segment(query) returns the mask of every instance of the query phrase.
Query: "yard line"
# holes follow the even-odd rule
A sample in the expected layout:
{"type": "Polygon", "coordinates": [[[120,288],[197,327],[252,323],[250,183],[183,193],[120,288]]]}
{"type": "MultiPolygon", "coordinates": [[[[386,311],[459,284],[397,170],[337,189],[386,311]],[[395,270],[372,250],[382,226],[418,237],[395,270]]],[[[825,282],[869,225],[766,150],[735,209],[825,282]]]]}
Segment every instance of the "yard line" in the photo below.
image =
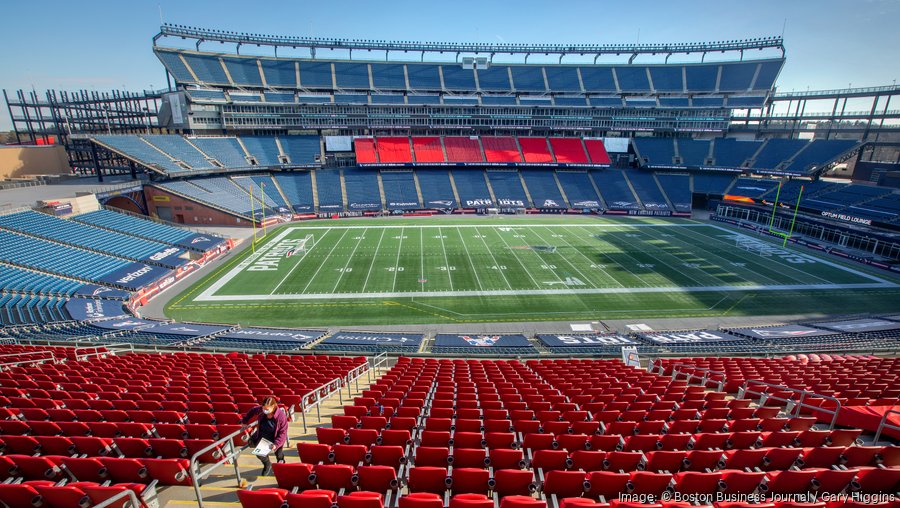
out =
{"type": "MultiPolygon", "coordinates": [[[[444,240],[444,236],[441,229],[439,227],[438,235],[440,238],[443,254],[445,260],[446,274],[447,272],[451,292],[453,289],[453,285],[451,271],[446,250],[444,240]]],[[[422,236],[424,236],[424,232],[422,232],[422,236]]]]}
{"type": "MultiPolygon", "coordinates": [[[[545,259],[539,252],[534,249],[529,248],[528,250],[532,252],[538,259],[542,265],[548,265],[549,262],[545,260],[545,259]]],[[[555,270],[551,269],[547,266],[548,270],[547,271],[551,272],[553,276],[557,279],[557,282],[564,282],[562,278],[557,274],[555,270]]],[[[527,226],[523,228],[515,228],[518,229],[524,229],[528,232],[530,232],[531,228],[527,226]]],[[[546,281],[543,285],[538,287],[543,287],[546,285],[546,281]]],[[[502,232],[498,232],[502,238],[502,232]]],[[[510,232],[516,232],[514,230],[510,232]]]]}
{"type": "Polygon", "coordinates": [[[402,245],[404,234],[404,227],[402,227],[399,236],[399,241],[396,261],[395,262],[394,272],[392,284],[392,291],[396,291],[396,284],[397,276],[399,265],[400,253],[402,249],[402,245]]]}
{"type": "MultiPolygon", "coordinates": [[[[646,285],[651,287],[651,284],[646,281],[641,277],[628,269],[625,265],[620,264],[607,255],[600,251],[601,255],[617,266],[619,266],[646,285]]],[[[582,226],[578,226],[586,233],[596,240],[601,242],[610,243],[606,241],[595,237],[591,231],[582,226]]],[[[641,263],[625,251],[621,251],[625,256],[632,260],[637,264],[641,263]]],[[[628,229],[618,232],[623,233],[628,229]]],[[[629,227],[626,224],[625,227],[629,227]]]]}
{"type": "MultiPolygon", "coordinates": [[[[567,264],[579,274],[584,280],[585,284],[591,282],[591,277],[588,277],[585,273],[580,270],[570,261],[566,255],[559,255],[558,257],[567,264]]],[[[530,229],[541,241],[548,245],[550,245],[537,231],[537,227],[530,229]]],[[[605,287],[604,285],[599,287],[605,287]]]]}
{"type": "MultiPolygon", "coordinates": [[[[495,264],[495,265],[499,267],[500,263],[498,263],[496,258],[493,253],[493,252],[484,239],[484,235],[481,234],[480,230],[476,229],[476,233],[480,238],[482,242],[488,251],[491,257],[495,264]]],[[[499,270],[505,282],[509,289],[512,289],[512,287],[505,275],[504,270],[499,270]]]]}
{"type": "Polygon", "coordinates": [[[420,274],[419,279],[422,291],[424,289],[424,285],[426,280],[425,276],[424,267],[424,234],[420,229],[420,274]]]}
{"type": "MultiPolygon", "coordinates": [[[[305,292],[321,270],[321,268],[327,263],[323,261],[319,266],[316,271],[310,279],[307,284],[301,292],[301,293],[305,293],[305,292]]],[[[326,257],[326,261],[331,255],[349,231],[350,230],[345,230],[344,234],[341,237],[333,246],[326,257]]]]}
{"type": "Polygon", "coordinates": [[[473,270],[479,290],[483,290],[483,287],[480,281],[477,270],[472,260],[466,244],[459,229],[459,227],[455,227],[457,233],[465,250],[466,256],[473,270]]]}
{"type": "Polygon", "coordinates": [[[495,229],[494,233],[498,236],[512,253],[514,257],[531,280],[535,287],[535,288],[539,288],[543,287],[534,277],[519,257],[515,249],[512,248],[500,232],[499,232],[495,226],[495,229]]]}
{"type": "Polygon", "coordinates": [[[341,270],[334,287],[332,293],[336,291],[338,286],[347,270],[352,259],[361,243],[365,238],[365,232],[362,235],[358,237],[357,243],[354,248],[347,260],[344,266],[343,270],[341,270]]]}
{"type": "Polygon", "coordinates": [[[382,230],[382,232],[378,242],[376,246],[376,249],[373,255],[371,264],[367,273],[362,290],[364,292],[371,274],[374,265],[377,258],[378,252],[383,239],[386,232],[386,230],[382,230]]]}
{"type": "MultiPolygon", "coordinates": [[[[565,235],[560,235],[560,239],[567,245],[573,249],[576,253],[582,257],[592,265],[596,265],[596,263],[588,257],[577,247],[572,244],[566,239],[565,235]]],[[[611,275],[605,270],[601,268],[598,269],[620,287],[625,287],[618,279],[611,275]]]]}
{"type": "MultiPolygon", "coordinates": [[[[675,273],[683,275],[697,286],[702,286],[703,283],[680,269],[683,267],[677,267],[664,261],[662,255],[674,258],[680,263],[684,263],[678,257],[671,254],[660,248],[646,242],[641,242],[646,244],[647,247],[651,247],[660,253],[656,254],[653,254],[645,249],[639,249],[640,245],[626,239],[622,241],[630,246],[632,251],[641,251],[646,252],[653,257],[655,261],[672,269],[675,273]]],[[[708,276],[710,277],[721,282],[721,279],[713,276],[708,276]]],[[[629,238],[623,234],[621,238],[629,238]]],[[[671,276],[666,277],[671,280],[671,276]]],[[[679,285],[683,284],[677,283],[679,285]]]]}
{"type": "MultiPolygon", "coordinates": [[[[303,254],[293,267],[291,267],[285,276],[272,290],[269,294],[271,295],[275,293],[280,286],[288,279],[293,272],[301,263],[305,258],[315,247],[319,245],[321,238],[320,240],[315,242],[315,244],[308,250],[304,250],[303,254]]],[[[331,230],[329,227],[322,236],[323,239],[331,230]]]]}

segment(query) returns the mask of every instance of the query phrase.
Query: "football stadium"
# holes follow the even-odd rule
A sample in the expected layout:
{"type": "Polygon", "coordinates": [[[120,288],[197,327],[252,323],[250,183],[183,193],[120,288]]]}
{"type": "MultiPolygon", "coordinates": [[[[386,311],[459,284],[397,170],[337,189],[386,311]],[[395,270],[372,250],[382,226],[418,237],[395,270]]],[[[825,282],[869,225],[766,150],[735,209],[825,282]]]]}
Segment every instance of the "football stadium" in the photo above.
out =
{"type": "MultiPolygon", "coordinates": [[[[414,41],[402,33],[385,39],[242,32],[161,21],[157,32],[129,32],[152,57],[149,71],[165,77],[164,88],[100,91],[95,85],[3,90],[10,129],[0,158],[0,508],[209,507],[286,508],[899,508],[900,496],[900,120],[898,85],[790,90],[780,85],[784,73],[811,63],[790,58],[792,33],[723,40],[630,42],[564,43],[551,30],[522,42],[414,41]]],[[[132,68],[75,50],[66,56],[99,74],[132,68]]],[[[897,58],[894,46],[880,54],[886,66],[897,58]]]]}

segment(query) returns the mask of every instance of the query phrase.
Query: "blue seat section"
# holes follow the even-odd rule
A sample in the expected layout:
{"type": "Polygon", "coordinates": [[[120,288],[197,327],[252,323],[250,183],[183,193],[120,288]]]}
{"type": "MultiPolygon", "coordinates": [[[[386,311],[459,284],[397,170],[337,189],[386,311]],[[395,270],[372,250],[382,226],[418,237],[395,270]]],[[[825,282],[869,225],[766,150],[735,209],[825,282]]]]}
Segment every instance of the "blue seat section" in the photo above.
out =
{"type": "Polygon", "coordinates": [[[680,66],[650,66],[649,68],[653,84],[654,90],[666,92],[684,92],[683,68],[680,66]]]}
{"type": "Polygon", "coordinates": [[[407,104],[411,105],[415,104],[420,105],[441,105],[441,97],[438,95],[408,95],[407,98],[407,104]]]}
{"type": "Polygon", "coordinates": [[[615,334],[538,334],[534,336],[550,353],[557,354],[601,355],[620,355],[622,346],[637,345],[634,340],[615,334]]]}
{"type": "Polygon", "coordinates": [[[64,306],[66,299],[52,296],[5,294],[0,297],[0,325],[7,326],[14,326],[44,323],[58,321],[67,321],[71,319],[65,311],[64,306]]]}
{"type": "Polygon", "coordinates": [[[431,170],[425,169],[417,169],[416,174],[423,200],[423,206],[426,208],[447,209],[460,207],[454,196],[450,180],[448,171],[440,169],[431,170]]]}
{"type": "Polygon", "coordinates": [[[291,164],[298,165],[309,165],[316,164],[316,157],[321,155],[320,138],[314,135],[302,135],[298,136],[279,136],[279,140],[283,149],[285,154],[289,157],[291,164]]]}
{"type": "Polygon", "coordinates": [[[268,136],[242,136],[241,140],[248,152],[256,159],[260,166],[276,166],[281,164],[279,160],[279,149],[274,137],[268,136]]]}
{"type": "MultiPolygon", "coordinates": [[[[158,183],[160,187],[202,202],[217,208],[221,208],[246,217],[251,216],[251,210],[260,218],[263,214],[260,203],[255,202],[251,208],[250,195],[225,177],[212,177],[214,178],[198,179],[187,181],[173,181],[158,183]]],[[[266,215],[271,215],[273,211],[269,211],[266,215]]]]}
{"type": "Polygon", "coordinates": [[[298,94],[298,102],[302,104],[328,104],[332,103],[332,96],[328,94],[298,94]]]}
{"type": "Polygon", "coordinates": [[[385,196],[385,202],[388,210],[421,209],[416,188],[414,177],[412,172],[388,171],[381,173],[381,177],[385,196]]]}
{"type": "Polygon", "coordinates": [[[626,107],[639,108],[653,108],[657,107],[657,103],[656,99],[650,98],[639,98],[625,97],[626,107]]]}
{"type": "Polygon", "coordinates": [[[755,82],[753,86],[753,90],[770,90],[774,87],[775,81],[784,63],[784,59],[771,61],[762,62],[755,82]]]}
{"type": "Polygon", "coordinates": [[[693,174],[693,192],[699,194],[723,195],[735,179],[734,175],[725,173],[697,172],[693,174]]]}
{"type": "Polygon", "coordinates": [[[740,168],[746,160],[750,159],[762,145],[762,141],[743,141],[730,138],[717,138],[714,142],[714,149],[713,153],[714,163],[716,167],[740,168]]]}
{"type": "Polygon", "coordinates": [[[522,170],[521,174],[527,187],[532,200],[533,206],[537,208],[567,208],[566,203],[560,192],[552,170],[522,170]]]}
{"type": "Polygon", "coordinates": [[[344,207],[341,186],[341,176],[339,170],[318,170],[316,173],[316,187],[318,198],[319,209],[323,211],[343,211],[344,207]]]}
{"type": "Polygon", "coordinates": [[[722,64],[722,69],[719,87],[719,91],[746,91],[751,88],[752,82],[757,70],[758,63],[754,62],[749,62],[745,63],[732,63],[722,64]]]}
{"type": "Polygon", "coordinates": [[[23,293],[71,296],[86,285],[80,282],[15,267],[10,265],[0,264],[0,289],[7,292],[12,291],[23,293]]]}
{"type": "Polygon", "coordinates": [[[127,337],[126,341],[134,344],[153,345],[172,346],[184,342],[193,341],[206,336],[220,333],[228,330],[230,328],[223,326],[175,323],[161,323],[155,325],[131,332],[127,337]]]}
{"type": "Polygon", "coordinates": [[[513,106],[517,105],[516,97],[512,96],[482,96],[482,105],[498,105],[513,106]]]}
{"type": "Polygon", "coordinates": [[[248,102],[255,103],[262,102],[261,97],[256,93],[240,93],[230,92],[229,95],[233,103],[234,102],[248,102]]]}
{"type": "Polygon", "coordinates": [[[126,155],[132,158],[143,162],[148,165],[157,167],[161,170],[168,172],[172,172],[187,171],[172,160],[172,159],[144,141],[141,137],[132,135],[99,135],[94,137],[98,142],[126,155]]]}
{"type": "Polygon", "coordinates": [[[297,88],[297,83],[295,61],[293,60],[260,59],[268,87],[284,87],[297,88]]]}
{"type": "MultiPolygon", "coordinates": [[[[414,90],[441,90],[441,82],[438,65],[426,64],[407,64],[407,72],[409,83],[409,87],[414,90]]],[[[471,88],[474,89],[474,83],[471,88]]]]}
{"type": "Polygon", "coordinates": [[[669,207],[662,192],[653,177],[653,173],[648,171],[640,170],[632,170],[627,173],[628,181],[629,179],[635,192],[647,210],[668,210],[669,207]]]}
{"type": "Polygon", "coordinates": [[[689,92],[715,91],[717,83],[719,65],[713,65],[695,64],[695,65],[685,65],[686,85],[689,92]]]}
{"type": "Polygon", "coordinates": [[[451,354],[480,356],[485,355],[503,355],[536,354],[538,350],[522,335],[461,335],[439,334],[435,336],[431,352],[438,354],[451,354]]]}
{"type": "Polygon", "coordinates": [[[623,107],[623,101],[621,97],[590,97],[589,99],[592,106],[595,107],[623,107]]]}
{"type": "Polygon", "coordinates": [[[622,91],[649,91],[650,87],[647,75],[647,71],[646,67],[636,67],[618,66],[616,69],[616,75],[618,80],[619,86],[622,91]]]}
{"type": "Polygon", "coordinates": [[[347,199],[347,205],[348,211],[377,211],[383,209],[377,176],[377,170],[370,169],[346,168],[343,170],[347,199]]]}
{"type": "Polygon", "coordinates": [[[271,103],[295,103],[295,97],[293,93],[285,92],[269,92],[264,92],[265,101],[271,103]]]}
{"type": "Polygon", "coordinates": [[[464,69],[459,65],[447,64],[441,66],[444,82],[444,87],[448,90],[475,90],[475,78],[473,69],[464,69]]]}
{"type": "Polygon", "coordinates": [[[809,146],[801,152],[797,154],[791,163],[785,167],[786,171],[801,173],[806,173],[815,169],[833,160],[846,152],[858,144],[856,140],[813,140],[809,146]]]}
{"type": "Polygon", "coordinates": [[[695,140],[682,138],[676,140],[678,147],[678,152],[682,161],[682,165],[695,167],[704,166],[709,152],[710,142],[706,140],[695,140]]]}
{"type": "Polygon", "coordinates": [[[602,209],[602,204],[599,197],[595,191],[589,176],[586,172],[565,172],[559,171],[556,175],[565,193],[571,208],[588,209],[602,209]]]}
{"type": "Polygon", "coordinates": [[[189,139],[193,144],[207,155],[217,160],[226,168],[237,168],[250,167],[251,165],[247,160],[244,152],[236,138],[232,137],[195,137],[189,139]]]}
{"type": "Polygon", "coordinates": [[[379,89],[398,90],[407,90],[406,79],[404,71],[404,64],[380,63],[370,63],[371,68],[372,80],[375,88],[379,89]]]}
{"type": "Polygon", "coordinates": [[[489,171],[485,172],[493,190],[498,206],[503,207],[529,207],[530,205],[522,185],[518,171],[489,171]]]}
{"type": "Polygon", "coordinates": [[[191,145],[181,135],[146,135],[142,137],[148,142],[174,158],[183,162],[195,169],[213,169],[216,167],[206,159],[203,154],[191,145]]]}
{"type": "Polygon", "coordinates": [[[659,138],[635,137],[633,142],[640,156],[643,160],[644,165],[652,166],[656,165],[661,166],[669,166],[673,165],[673,158],[675,154],[673,140],[670,138],[659,138]]]}
{"type": "Polygon", "coordinates": [[[443,103],[449,105],[478,105],[478,98],[475,96],[443,96],[443,103]]]}
{"type": "Polygon", "coordinates": [[[367,104],[369,99],[368,95],[364,94],[334,94],[334,103],[339,104],[367,104]]]}
{"type": "Polygon", "coordinates": [[[659,97],[659,106],[663,108],[669,107],[674,108],[685,108],[690,107],[690,100],[685,97],[659,97]]]}
{"type": "Polygon", "coordinates": [[[261,86],[263,85],[256,58],[221,57],[233,81],[237,86],[261,86]]]}
{"type": "Polygon", "coordinates": [[[608,208],[620,210],[640,209],[640,205],[629,187],[622,171],[617,169],[611,169],[602,171],[591,171],[590,174],[601,194],[608,208]]]}
{"type": "Polygon", "coordinates": [[[509,68],[505,66],[492,66],[487,69],[481,69],[477,70],[479,85],[481,90],[496,91],[511,91],[511,86],[509,78],[509,68]]]}
{"type": "Polygon", "coordinates": [[[453,171],[453,178],[459,198],[461,201],[460,206],[464,208],[488,208],[494,205],[491,199],[491,195],[485,182],[483,171],[473,169],[469,170],[464,169],[453,171]]]}
{"type": "Polygon", "coordinates": [[[579,68],[583,84],[586,92],[617,92],[615,80],[613,76],[611,67],[601,67],[583,66],[579,68]]]}
{"type": "Polygon", "coordinates": [[[370,84],[368,67],[368,63],[334,62],[334,71],[336,83],[339,88],[359,89],[363,89],[367,90],[371,88],[370,84]]]}
{"type": "Polygon", "coordinates": [[[696,96],[692,98],[692,103],[693,107],[702,108],[720,108],[724,107],[724,97],[700,97],[696,96]]]}
{"type": "Polygon", "coordinates": [[[207,89],[192,90],[188,89],[190,90],[186,90],[189,96],[194,100],[212,100],[225,101],[227,100],[225,94],[223,90],[205,90],[207,89]]]}
{"type": "Polygon", "coordinates": [[[277,329],[257,328],[248,327],[228,332],[203,341],[199,345],[205,348],[241,349],[289,351],[299,349],[323,336],[325,332],[312,330],[277,329]]]}
{"type": "Polygon", "coordinates": [[[266,174],[261,175],[256,175],[232,177],[232,180],[236,183],[243,189],[248,189],[252,184],[253,192],[253,198],[256,200],[261,199],[261,194],[265,197],[264,201],[267,206],[281,213],[286,213],[290,211],[287,204],[284,199],[278,191],[273,180],[266,174]]]}
{"type": "Polygon", "coordinates": [[[583,106],[587,108],[588,104],[586,97],[555,97],[554,99],[556,106],[564,106],[568,107],[572,106],[577,107],[583,106]]]}
{"type": "Polygon", "coordinates": [[[809,142],[805,140],[795,139],[785,139],[771,138],[766,143],[759,154],[757,155],[752,167],[758,169],[776,169],[784,161],[789,159],[809,142]]]}
{"type": "Polygon", "coordinates": [[[310,172],[305,172],[275,173],[274,177],[295,211],[300,212],[313,212],[314,206],[312,184],[310,172]]]}
{"type": "Polygon", "coordinates": [[[532,97],[520,96],[519,100],[521,106],[551,106],[553,101],[548,97],[532,97]]]}
{"type": "MultiPolygon", "coordinates": [[[[0,227],[87,249],[136,260],[147,260],[153,255],[168,249],[167,245],[125,234],[111,231],[33,211],[24,211],[0,216],[0,227]]],[[[178,267],[185,261],[178,263],[163,263],[170,267],[178,267]]]]}
{"type": "Polygon", "coordinates": [[[692,196],[690,188],[689,175],[683,174],[665,174],[657,173],[656,177],[660,185],[672,204],[676,212],[690,212],[692,208],[692,196]]]}
{"type": "Polygon", "coordinates": [[[846,211],[854,215],[860,215],[864,217],[885,222],[897,222],[900,215],[900,195],[896,194],[890,194],[884,197],[865,203],[848,207],[846,211]]]}
{"type": "Polygon", "coordinates": [[[762,108],[765,104],[765,97],[759,96],[730,96],[727,101],[728,107],[733,108],[762,108]]]}
{"type": "Polygon", "coordinates": [[[739,177],[729,192],[730,195],[743,196],[753,198],[757,198],[770,191],[778,185],[778,180],[739,177]]]}
{"type": "Polygon", "coordinates": [[[32,269],[44,271],[68,277],[96,281],[103,276],[125,267],[132,263],[124,259],[79,249],[32,237],[5,231],[0,231],[0,261],[14,264],[32,269]]]}
{"type": "Polygon", "coordinates": [[[225,85],[230,85],[228,78],[220,63],[219,57],[215,55],[207,55],[187,53],[182,53],[183,58],[194,72],[200,82],[203,83],[225,85]]]}
{"type": "Polygon", "coordinates": [[[175,78],[176,82],[185,83],[196,83],[196,81],[191,74],[180,58],[179,53],[161,50],[157,50],[156,53],[157,56],[171,75],[175,78]]]}
{"type": "Polygon", "coordinates": [[[379,94],[371,96],[371,100],[372,104],[405,104],[405,96],[397,94],[379,94]]]}
{"type": "Polygon", "coordinates": [[[564,66],[554,67],[545,67],[545,72],[550,90],[554,92],[579,92],[582,90],[579,80],[577,67],[564,66]]]}
{"type": "Polygon", "coordinates": [[[304,88],[324,88],[330,90],[334,88],[332,77],[332,67],[330,62],[319,62],[299,61],[299,67],[301,86],[304,88]]]}
{"type": "Polygon", "coordinates": [[[76,221],[100,227],[130,234],[163,243],[185,247],[190,247],[190,240],[196,235],[191,231],[149,220],[143,219],[133,216],[102,209],[75,216],[71,219],[76,221]]]}
{"type": "MultiPolygon", "coordinates": [[[[519,91],[546,91],[542,68],[537,66],[511,66],[514,88],[519,91]]],[[[577,78],[575,83],[577,86],[577,78]]]]}
{"type": "Polygon", "coordinates": [[[324,339],[312,348],[316,350],[343,351],[361,353],[368,352],[372,353],[383,352],[417,352],[424,338],[423,334],[402,334],[359,332],[339,332],[324,339]]]}
{"type": "MultiPolygon", "coordinates": [[[[890,201],[897,199],[897,195],[892,194],[892,189],[854,184],[845,185],[841,184],[833,184],[809,197],[803,197],[803,206],[820,210],[836,211],[846,208],[854,214],[861,214],[871,218],[871,214],[865,215],[863,210],[876,211],[883,209],[891,210],[890,201]]],[[[880,220],[884,217],[876,217],[880,220]]]]}

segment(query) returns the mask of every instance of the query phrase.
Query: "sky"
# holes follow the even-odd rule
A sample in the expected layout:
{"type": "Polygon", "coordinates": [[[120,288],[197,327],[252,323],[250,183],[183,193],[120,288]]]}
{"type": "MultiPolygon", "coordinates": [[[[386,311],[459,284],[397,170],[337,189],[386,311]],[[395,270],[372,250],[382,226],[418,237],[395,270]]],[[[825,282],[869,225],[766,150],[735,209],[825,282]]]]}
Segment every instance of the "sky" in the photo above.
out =
{"type": "MultiPolygon", "coordinates": [[[[39,2],[4,2],[0,42],[0,87],[10,91],[20,89],[108,90],[113,89],[141,90],[166,87],[164,68],[152,53],[152,38],[158,31],[161,19],[169,23],[260,34],[453,42],[568,43],[701,42],[784,35],[788,59],[776,85],[782,91],[889,85],[900,78],[900,0],[669,0],[553,0],[456,0],[308,1],[304,0],[268,1],[89,0],[81,2],[46,0],[39,2]]],[[[11,128],[5,104],[0,113],[0,131],[11,128]]],[[[212,51],[218,44],[203,46],[212,51]]]]}

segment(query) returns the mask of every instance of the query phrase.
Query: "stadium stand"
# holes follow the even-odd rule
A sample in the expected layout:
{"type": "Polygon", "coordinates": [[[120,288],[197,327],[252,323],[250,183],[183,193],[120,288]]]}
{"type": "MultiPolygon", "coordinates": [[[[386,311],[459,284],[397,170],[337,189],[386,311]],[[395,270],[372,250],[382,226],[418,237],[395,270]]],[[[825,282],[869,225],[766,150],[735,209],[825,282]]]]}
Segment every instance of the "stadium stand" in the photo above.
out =
{"type": "Polygon", "coordinates": [[[273,174],[275,179],[296,212],[309,212],[313,211],[314,203],[311,172],[296,172],[286,173],[282,172],[273,174]]]}
{"type": "Polygon", "coordinates": [[[145,141],[175,159],[183,162],[195,170],[214,169],[217,167],[210,162],[208,155],[201,152],[183,137],[179,135],[146,135],[142,136],[145,141]]]}
{"type": "Polygon", "coordinates": [[[422,208],[417,191],[413,172],[384,171],[380,174],[383,185],[385,197],[385,203],[388,210],[413,210],[422,208]]]}
{"type": "Polygon", "coordinates": [[[460,137],[448,136],[443,138],[444,145],[448,162],[485,162],[479,141],[477,137],[460,137]]]}
{"type": "Polygon", "coordinates": [[[274,137],[260,136],[242,136],[241,140],[245,147],[252,157],[256,159],[259,165],[268,167],[281,165],[281,155],[276,141],[274,137]]]}
{"type": "Polygon", "coordinates": [[[848,151],[858,144],[855,140],[812,140],[806,148],[791,158],[791,162],[785,167],[786,171],[803,174],[809,173],[810,171],[815,170],[818,165],[826,164],[841,155],[848,151]]]}
{"type": "Polygon", "coordinates": [[[376,140],[376,149],[378,153],[379,161],[383,163],[408,163],[413,161],[410,146],[410,139],[407,137],[378,137],[376,140]]]}
{"type": "Polygon", "coordinates": [[[771,138],[766,140],[758,154],[755,157],[752,167],[759,169],[777,169],[783,162],[792,158],[797,152],[805,147],[809,142],[804,140],[771,138]]]}
{"type": "Polygon", "coordinates": [[[342,185],[341,174],[339,170],[324,170],[316,172],[316,185],[319,210],[336,211],[341,211],[345,209],[342,193],[342,185]]]}
{"type": "Polygon", "coordinates": [[[549,163],[556,162],[549,148],[547,138],[542,137],[538,138],[526,137],[519,137],[518,140],[525,162],[530,163],[549,163]]]}
{"type": "Polygon", "coordinates": [[[683,138],[674,140],[678,146],[678,152],[681,159],[681,164],[690,167],[698,167],[707,166],[707,160],[710,148],[710,142],[705,140],[692,140],[683,138]]]}
{"type": "Polygon", "coordinates": [[[445,209],[458,208],[460,205],[455,198],[448,170],[433,170],[417,169],[415,173],[418,180],[420,189],[422,194],[423,204],[424,208],[445,209]]]}
{"type": "Polygon", "coordinates": [[[665,197],[656,182],[653,173],[645,171],[628,171],[625,175],[630,182],[637,196],[646,210],[668,210],[669,208],[665,197]]]}
{"type": "Polygon", "coordinates": [[[628,184],[622,171],[615,169],[600,171],[592,171],[590,174],[600,192],[607,207],[614,210],[622,210],[639,209],[641,208],[634,194],[628,184]]]}
{"type": "Polygon", "coordinates": [[[381,196],[379,190],[377,171],[364,169],[352,168],[344,168],[343,173],[346,188],[347,202],[347,208],[351,211],[375,211],[383,209],[381,196]]]}
{"type": "Polygon", "coordinates": [[[174,161],[172,157],[162,152],[148,143],[142,138],[138,136],[96,136],[95,138],[98,142],[116,152],[138,161],[150,167],[169,173],[176,173],[186,171],[190,169],[189,167],[183,167],[174,161]]]}
{"type": "Polygon", "coordinates": [[[520,173],[526,185],[534,207],[542,209],[567,208],[567,204],[560,192],[552,171],[540,170],[524,170],[520,173]]]}
{"type": "Polygon", "coordinates": [[[730,174],[703,172],[697,172],[692,175],[693,181],[693,192],[697,194],[722,195],[728,190],[735,181],[735,177],[730,174]]]}
{"type": "Polygon", "coordinates": [[[148,240],[164,243],[202,252],[209,251],[224,240],[213,235],[202,236],[188,230],[149,220],[108,210],[102,209],[95,211],[73,216],[72,220],[90,225],[139,237],[148,240]]]}
{"type": "Polygon", "coordinates": [[[515,138],[511,137],[483,136],[481,139],[484,149],[485,157],[487,162],[524,162],[515,138]]]}
{"type": "Polygon", "coordinates": [[[455,170],[452,172],[453,182],[458,193],[461,206],[465,208],[483,208],[493,206],[493,201],[489,190],[485,181],[485,173],[481,171],[464,170],[455,170]]]}
{"type": "Polygon", "coordinates": [[[739,177],[729,191],[730,195],[758,198],[777,187],[779,181],[770,179],[750,178],[739,177]]]}
{"type": "Polygon", "coordinates": [[[441,162],[445,162],[446,158],[444,154],[443,145],[440,137],[412,137],[413,148],[415,155],[415,159],[417,163],[441,162]]]}
{"type": "Polygon", "coordinates": [[[511,208],[526,208],[531,206],[524,189],[518,171],[487,171],[486,174],[494,193],[497,203],[500,207],[511,208]]]}
{"type": "Polygon", "coordinates": [[[289,158],[291,165],[311,166],[317,164],[317,158],[319,158],[321,149],[319,136],[303,135],[297,136],[280,136],[279,140],[283,149],[285,154],[289,158]]]}
{"type": "Polygon", "coordinates": [[[550,137],[549,141],[557,163],[585,164],[589,162],[587,154],[582,140],[577,138],[558,138],[550,137]]]}
{"type": "Polygon", "coordinates": [[[683,174],[669,174],[657,173],[656,176],[661,188],[674,208],[674,211],[683,213],[690,212],[692,207],[692,194],[690,188],[690,176],[683,174]]]}
{"type": "Polygon", "coordinates": [[[744,141],[731,138],[718,138],[713,141],[714,145],[714,156],[715,165],[719,167],[728,167],[739,168],[744,166],[744,163],[752,158],[762,145],[762,141],[744,141]]]}
{"type": "Polygon", "coordinates": [[[592,164],[607,165],[611,162],[608,154],[602,140],[585,138],[584,143],[588,154],[592,164]]]}
{"type": "Polygon", "coordinates": [[[354,147],[358,164],[359,163],[374,163],[378,162],[377,153],[375,146],[375,142],[374,138],[360,137],[354,138],[354,147]]]}
{"type": "Polygon", "coordinates": [[[423,334],[399,334],[352,332],[338,332],[317,343],[312,349],[336,352],[354,352],[360,354],[369,353],[392,352],[401,353],[405,352],[410,353],[418,351],[424,338],[423,334]]]}
{"type": "Polygon", "coordinates": [[[670,167],[674,165],[675,150],[674,145],[674,140],[665,138],[652,138],[636,137],[634,140],[634,146],[641,158],[645,166],[651,166],[670,167]]]}
{"type": "Polygon", "coordinates": [[[537,349],[522,335],[461,335],[439,334],[435,336],[432,352],[438,354],[452,354],[461,356],[470,355],[514,355],[534,353],[537,349]]]}
{"type": "Polygon", "coordinates": [[[556,175],[567,198],[570,207],[580,209],[601,209],[602,205],[599,197],[595,191],[592,181],[587,173],[579,172],[568,172],[558,171],[556,175]]]}
{"type": "Polygon", "coordinates": [[[237,139],[232,137],[194,137],[189,138],[191,143],[204,153],[216,160],[224,167],[229,168],[239,168],[252,166],[247,159],[247,157],[237,139]]]}

